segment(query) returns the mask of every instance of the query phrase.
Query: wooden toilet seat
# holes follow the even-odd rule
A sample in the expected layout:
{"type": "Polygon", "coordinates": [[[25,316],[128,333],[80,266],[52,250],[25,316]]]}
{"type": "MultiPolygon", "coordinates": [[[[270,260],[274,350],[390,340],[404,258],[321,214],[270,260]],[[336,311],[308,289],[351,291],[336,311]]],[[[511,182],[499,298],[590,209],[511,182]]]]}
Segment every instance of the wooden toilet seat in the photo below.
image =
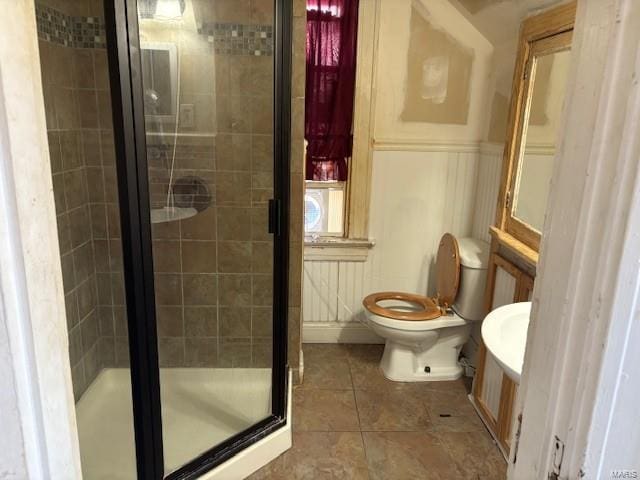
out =
{"type": "Polygon", "coordinates": [[[418,321],[430,320],[438,318],[443,315],[441,309],[433,299],[428,297],[409,293],[388,291],[386,292],[379,292],[368,295],[363,301],[364,307],[370,312],[383,317],[399,320],[418,321]],[[377,303],[386,300],[397,300],[410,303],[418,306],[422,310],[410,311],[397,310],[390,308],[385,308],[377,303]]]}
{"type": "Polygon", "coordinates": [[[446,233],[441,238],[437,254],[436,266],[437,272],[437,295],[435,299],[420,295],[409,293],[389,291],[374,293],[367,296],[363,301],[363,305],[370,313],[395,320],[421,321],[437,319],[446,313],[453,303],[458,291],[460,276],[460,256],[457,241],[453,235],[446,233]],[[411,303],[418,306],[421,310],[411,311],[396,310],[392,308],[385,308],[377,303],[386,300],[397,300],[411,303]]]}

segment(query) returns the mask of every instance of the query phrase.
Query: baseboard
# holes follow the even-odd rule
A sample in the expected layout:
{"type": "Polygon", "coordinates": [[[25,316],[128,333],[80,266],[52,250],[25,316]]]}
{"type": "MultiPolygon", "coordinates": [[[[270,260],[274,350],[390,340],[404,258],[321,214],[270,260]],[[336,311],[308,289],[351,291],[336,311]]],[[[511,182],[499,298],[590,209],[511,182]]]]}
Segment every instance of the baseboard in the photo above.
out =
{"type": "Polygon", "coordinates": [[[373,332],[370,328],[363,324],[357,323],[323,322],[303,322],[303,330],[302,339],[303,343],[349,343],[372,344],[384,344],[384,340],[373,332]]]}

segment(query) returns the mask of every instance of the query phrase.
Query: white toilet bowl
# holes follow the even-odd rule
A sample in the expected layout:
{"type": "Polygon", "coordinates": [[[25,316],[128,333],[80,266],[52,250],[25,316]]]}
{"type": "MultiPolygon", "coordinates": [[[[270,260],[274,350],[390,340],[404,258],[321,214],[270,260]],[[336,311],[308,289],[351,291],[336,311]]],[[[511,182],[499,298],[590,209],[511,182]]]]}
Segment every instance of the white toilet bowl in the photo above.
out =
{"type": "Polygon", "coordinates": [[[390,380],[406,382],[456,380],[463,374],[463,368],[457,363],[460,350],[469,337],[472,324],[454,313],[442,316],[438,319],[421,322],[391,319],[366,311],[369,325],[377,334],[386,340],[385,348],[380,366],[385,376],[390,380]]]}

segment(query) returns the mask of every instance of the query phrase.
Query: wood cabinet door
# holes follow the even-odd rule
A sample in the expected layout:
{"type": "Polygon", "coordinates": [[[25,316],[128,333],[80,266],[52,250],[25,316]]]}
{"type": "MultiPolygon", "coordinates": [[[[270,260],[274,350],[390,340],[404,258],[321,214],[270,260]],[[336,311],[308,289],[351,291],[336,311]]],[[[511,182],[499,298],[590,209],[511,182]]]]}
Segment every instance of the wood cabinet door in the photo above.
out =
{"type": "MultiPolygon", "coordinates": [[[[488,426],[493,432],[505,454],[508,455],[513,419],[513,407],[517,393],[517,386],[503,371],[496,361],[487,351],[485,345],[481,342],[479,352],[476,377],[474,381],[473,395],[476,405],[488,426]]],[[[486,309],[487,313],[499,307],[507,304],[529,300],[533,287],[533,279],[519,268],[496,253],[492,253],[488,269],[486,297],[486,309]]]]}

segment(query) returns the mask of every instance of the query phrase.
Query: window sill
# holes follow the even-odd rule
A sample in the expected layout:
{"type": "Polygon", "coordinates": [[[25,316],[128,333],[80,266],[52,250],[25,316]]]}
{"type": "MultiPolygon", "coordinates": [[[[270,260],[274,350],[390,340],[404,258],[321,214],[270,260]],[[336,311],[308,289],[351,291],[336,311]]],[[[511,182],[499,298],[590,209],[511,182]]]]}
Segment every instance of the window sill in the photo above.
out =
{"type": "Polygon", "coordinates": [[[367,260],[369,252],[375,244],[372,240],[364,239],[354,239],[323,237],[316,239],[309,237],[305,237],[304,248],[304,261],[336,261],[363,262],[367,260]]]}

